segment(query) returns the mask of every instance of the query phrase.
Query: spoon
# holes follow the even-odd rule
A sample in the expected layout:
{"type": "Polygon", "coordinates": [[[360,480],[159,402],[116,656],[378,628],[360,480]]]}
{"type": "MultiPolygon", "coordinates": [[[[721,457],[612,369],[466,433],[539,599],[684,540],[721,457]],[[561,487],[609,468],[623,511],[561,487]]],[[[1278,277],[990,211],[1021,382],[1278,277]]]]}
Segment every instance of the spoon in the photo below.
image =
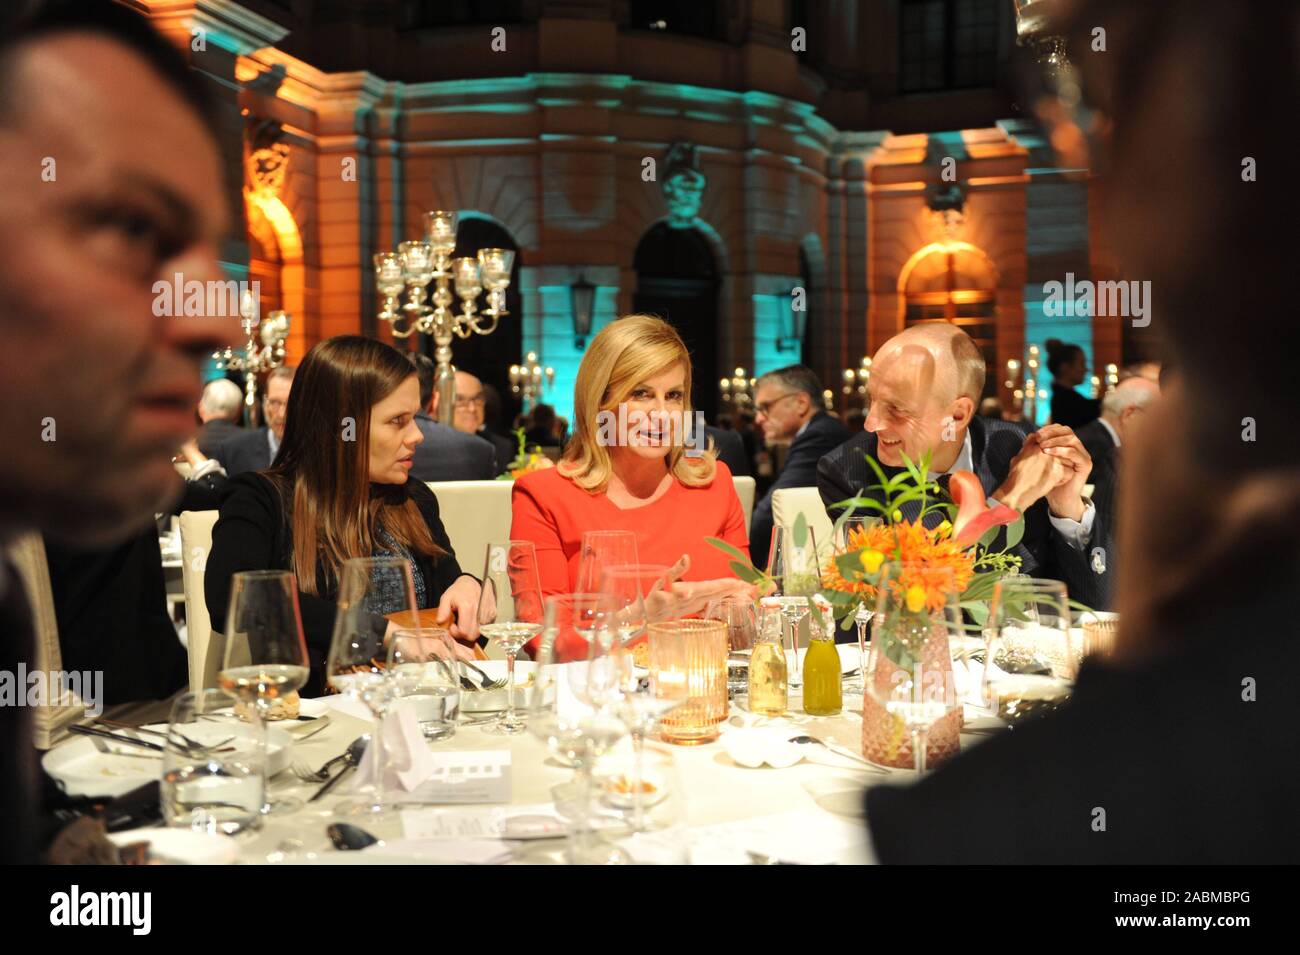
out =
{"type": "Polygon", "coordinates": [[[855,761],[861,764],[861,770],[882,774],[888,774],[886,770],[879,768],[848,748],[824,742],[824,741],[808,735],[800,735],[790,738],[789,742],[807,745],[813,744],[818,745],[838,755],[855,761]]]}
{"type": "Polygon", "coordinates": [[[364,734],[353,741],[348,747],[344,755],[345,764],[343,768],[320,788],[308,801],[316,801],[325,794],[352,769],[359,765],[370,739],[370,734],[364,734]]]}
{"type": "Polygon", "coordinates": [[[372,845],[379,844],[381,841],[368,832],[354,825],[346,823],[335,823],[327,827],[327,833],[332,843],[337,850],[360,850],[372,845]]]}

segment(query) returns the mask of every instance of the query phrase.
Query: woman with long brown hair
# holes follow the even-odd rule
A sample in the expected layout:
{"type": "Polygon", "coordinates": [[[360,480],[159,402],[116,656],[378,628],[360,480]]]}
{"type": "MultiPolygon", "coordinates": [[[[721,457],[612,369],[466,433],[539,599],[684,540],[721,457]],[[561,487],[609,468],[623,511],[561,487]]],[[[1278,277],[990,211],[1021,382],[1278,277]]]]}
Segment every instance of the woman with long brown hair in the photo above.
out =
{"type": "Polygon", "coordinates": [[[461,571],[441,521],[436,496],[421,482],[408,480],[415,446],[424,438],[413,417],[421,406],[415,366],[397,350],[375,339],[341,335],[318,344],[309,351],[298,369],[289,398],[284,438],[270,469],[236,476],[216,524],[205,576],[205,599],[215,627],[220,629],[226,613],[232,573],[245,570],[288,569],[296,574],[304,629],[312,662],[312,676],[303,694],[319,693],[335,614],[335,600],[342,563],[349,558],[388,555],[404,556],[413,563],[417,601],[421,609],[436,607],[457,639],[470,642],[477,637],[476,611],[480,593],[479,581],[461,571]]]}

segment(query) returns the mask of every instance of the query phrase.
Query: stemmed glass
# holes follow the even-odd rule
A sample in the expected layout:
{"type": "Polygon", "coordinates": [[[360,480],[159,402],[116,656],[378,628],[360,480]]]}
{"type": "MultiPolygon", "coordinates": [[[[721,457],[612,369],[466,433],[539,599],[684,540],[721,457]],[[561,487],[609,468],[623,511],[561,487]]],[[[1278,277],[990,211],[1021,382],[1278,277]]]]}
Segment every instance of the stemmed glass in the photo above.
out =
{"type": "Polygon", "coordinates": [[[960,611],[949,587],[939,583],[945,575],[951,581],[951,572],[938,569],[927,570],[935,585],[946,594],[942,610],[911,607],[891,581],[902,574],[897,566],[886,567],[877,590],[877,609],[873,620],[874,628],[865,678],[870,692],[889,714],[900,717],[910,733],[914,765],[917,775],[925,774],[929,730],[933,723],[961,705],[950,677],[950,637],[963,632],[960,611]]]}
{"type": "Polygon", "coordinates": [[[545,624],[538,652],[527,723],[528,731],[544,742],[556,757],[576,770],[575,785],[556,788],[556,806],[571,819],[567,857],[570,862],[581,864],[626,861],[625,854],[594,836],[591,825],[592,770],[596,760],[616,744],[626,732],[624,723],[610,710],[619,697],[618,673],[609,650],[617,640],[611,619],[613,604],[609,598],[596,593],[552,596],[545,600],[545,624]],[[574,632],[585,637],[588,659],[565,666],[566,650],[574,645],[574,632]]]}
{"type": "MultiPolygon", "coordinates": [[[[869,626],[875,610],[865,600],[859,603],[853,618],[855,626],[860,654],[856,676],[850,678],[851,682],[845,685],[845,689],[860,693],[864,691],[869,626]]],[[[864,539],[867,531],[880,523],[880,517],[860,517],[854,516],[846,519],[841,523],[837,522],[835,549],[837,555],[846,553],[859,546],[864,539]]]]}
{"type": "Polygon", "coordinates": [[[412,628],[395,630],[389,642],[387,670],[392,682],[391,711],[404,707],[412,712],[425,738],[429,740],[445,740],[454,737],[458,721],[463,667],[455,651],[455,644],[447,630],[442,628],[412,628]]]}
{"type": "Polygon", "coordinates": [[[500,645],[507,657],[507,710],[492,726],[493,731],[507,735],[520,733],[526,724],[516,713],[514,700],[516,655],[522,647],[542,632],[544,612],[536,553],[533,542],[512,540],[487,544],[478,619],[480,632],[500,645]]]}
{"type": "MultiPolygon", "coordinates": [[[[263,570],[234,573],[225,628],[226,642],[223,664],[216,680],[221,690],[245,705],[254,723],[265,754],[269,730],[267,717],[274,703],[304,686],[309,676],[309,660],[302,628],[296,580],[292,572],[263,570]]],[[[267,802],[262,811],[280,813],[296,811],[303,803],[293,796],[267,802]]]]}
{"type": "Polygon", "coordinates": [[[633,532],[624,530],[597,530],[583,532],[578,570],[574,589],[574,593],[596,593],[600,591],[602,571],[608,568],[638,565],[636,536],[633,532]]]}
{"type": "Polygon", "coordinates": [[[798,625],[810,610],[807,598],[819,592],[822,586],[821,569],[814,531],[811,527],[777,525],[773,528],[767,574],[778,583],[781,611],[790,626],[794,661],[789,681],[791,685],[801,685],[799,654],[798,625]]]}
{"type": "Polygon", "coordinates": [[[982,682],[984,702],[1002,719],[1012,725],[1059,707],[1070,695],[1082,656],[1082,645],[1072,632],[1066,584],[1058,581],[1017,576],[998,581],[994,587],[986,632],[987,644],[982,682]]]}
{"type": "Polygon", "coordinates": [[[732,595],[710,602],[704,613],[704,619],[718,620],[727,624],[728,638],[728,694],[731,699],[747,690],[747,668],[749,654],[757,636],[757,616],[754,602],[746,598],[732,595]]]}
{"type": "Polygon", "coordinates": [[[385,800],[385,786],[388,766],[383,737],[383,721],[394,690],[386,669],[388,653],[385,643],[389,628],[400,629],[387,615],[404,617],[403,626],[418,627],[415,591],[410,561],[394,557],[367,557],[347,559],[340,573],[337,608],[326,674],[329,684],[335,689],[364,703],[375,717],[376,724],[369,744],[375,781],[364,786],[362,800],[342,803],[337,809],[340,814],[382,817],[390,810],[385,800]]]}
{"type": "MultiPolygon", "coordinates": [[[[602,591],[612,599],[612,612],[618,640],[611,653],[615,660],[620,692],[617,710],[632,739],[635,770],[640,781],[646,739],[663,716],[687,702],[687,686],[683,683],[662,684],[651,672],[644,675],[635,665],[632,646],[645,632],[647,621],[657,613],[655,608],[647,608],[647,600],[660,590],[668,568],[662,565],[637,565],[607,568],[602,577],[602,591]]],[[[632,797],[632,829],[642,831],[645,821],[639,787],[632,797]]]]}

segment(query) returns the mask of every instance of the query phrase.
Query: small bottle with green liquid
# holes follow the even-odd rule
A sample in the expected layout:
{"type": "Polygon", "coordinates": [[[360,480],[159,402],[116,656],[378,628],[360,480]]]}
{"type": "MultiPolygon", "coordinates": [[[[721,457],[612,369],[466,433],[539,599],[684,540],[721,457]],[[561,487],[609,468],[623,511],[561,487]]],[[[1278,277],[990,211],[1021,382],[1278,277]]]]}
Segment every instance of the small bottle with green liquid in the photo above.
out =
{"type": "Polygon", "coordinates": [[[757,636],[752,646],[748,675],[748,708],[753,713],[764,716],[781,716],[788,710],[788,676],[783,637],[784,618],[779,607],[761,607],[757,636]]]}
{"type": "Polygon", "coordinates": [[[843,707],[841,661],[834,642],[834,620],[823,615],[819,606],[818,611],[808,614],[810,642],[803,663],[803,701],[805,714],[815,716],[830,716],[839,714],[843,707]]]}

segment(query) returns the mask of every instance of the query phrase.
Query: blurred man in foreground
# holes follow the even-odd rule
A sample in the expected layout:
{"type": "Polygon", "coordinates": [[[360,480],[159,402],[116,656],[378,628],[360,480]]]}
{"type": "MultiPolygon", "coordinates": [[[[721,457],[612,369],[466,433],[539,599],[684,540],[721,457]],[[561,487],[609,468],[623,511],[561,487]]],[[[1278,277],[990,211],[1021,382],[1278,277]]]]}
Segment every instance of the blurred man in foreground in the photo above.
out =
{"type": "Polygon", "coordinates": [[[1104,114],[1099,122],[1050,131],[1053,143],[1082,144],[1099,129],[1114,137],[1086,165],[1101,173],[1107,196],[1105,222],[1124,272],[1153,283],[1166,347],[1179,372],[1125,450],[1121,502],[1120,631],[1112,660],[1086,664],[1064,709],[977,745],[913,787],[878,787],[867,791],[867,814],[876,853],[883,862],[1218,863],[1293,863],[1299,858],[1300,738],[1294,727],[1295,675],[1300,669],[1294,602],[1300,590],[1300,444],[1293,435],[1300,404],[1291,368],[1300,340],[1295,318],[1275,306],[1290,295],[1292,251],[1265,227],[1292,190],[1287,170],[1300,9],[1293,4],[1158,0],[1137,4],[1097,0],[1067,4],[1070,55],[1082,75],[1085,106],[1104,114]],[[1100,27],[1107,36],[1107,52],[1092,54],[1090,41],[1100,27]],[[1204,316],[1216,316],[1216,331],[1207,331],[1204,316]]]}
{"type": "MultiPolygon", "coordinates": [[[[178,446],[194,434],[201,361],[237,330],[234,318],[156,316],[153,282],[181,273],[187,281],[221,280],[216,246],[227,227],[220,154],[208,126],[203,92],[179,55],[137,15],[106,1],[52,4],[42,17],[0,31],[0,211],[0,432],[6,436],[5,454],[0,456],[0,544],[29,529],[42,531],[52,539],[87,546],[108,545],[151,523],[154,512],[167,511],[182,488],[170,461],[178,446]]],[[[0,863],[34,862],[40,847],[36,766],[29,706],[0,706],[0,863]]],[[[0,671],[34,666],[31,619],[19,579],[0,557],[0,671]]]]}

